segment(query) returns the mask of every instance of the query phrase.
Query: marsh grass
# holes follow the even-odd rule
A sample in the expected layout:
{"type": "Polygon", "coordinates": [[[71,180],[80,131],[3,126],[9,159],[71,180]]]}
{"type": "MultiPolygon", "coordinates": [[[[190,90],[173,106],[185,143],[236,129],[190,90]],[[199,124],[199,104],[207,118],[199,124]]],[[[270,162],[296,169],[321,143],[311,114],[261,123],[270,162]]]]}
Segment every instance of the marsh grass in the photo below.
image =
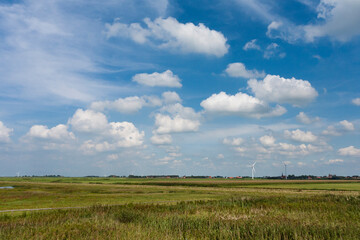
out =
{"type": "Polygon", "coordinates": [[[0,239],[146,239],[360,239],[360,193],[357,189],[358,182],[292,182],[266,181],[242,182],[238,181],[184,180],[155,181],[151,180],[130,180],[131,184],[122,184],[126,180],[116,181],[112,179],[104,181],[87,179],[81,183],[79,179],[70,179],[64,178],[55,183],[43,178],[38,183],[33,179],[16,181],[0,181],[0,185],[6,185],[10,182],[14,189],[2,189],[0,196],[0,210],[9,209],[80,206],[85,208],[30,212],[0,213],[0,239]],[[335,189],[337,191],[313,190],[318,188],[335,189]],[[70,180],[76,183],[63,183],[70,180]],[[346,187],[348,191],[339,191],[346,187]]]}
{"type": "Polygon", "coordinates": [[[220,200],[181,202],[174,204],[130,204],[118,206],[95,205],[90,208],[26,213],[16,216],[6,214],[0,215],[0,239],[360,239],[360,224],[358,220],[360,216],[360,196],[338,196],[324,195],[297,197],[288,198],[283,196],[253,197],[236,196],[220,200]]]}

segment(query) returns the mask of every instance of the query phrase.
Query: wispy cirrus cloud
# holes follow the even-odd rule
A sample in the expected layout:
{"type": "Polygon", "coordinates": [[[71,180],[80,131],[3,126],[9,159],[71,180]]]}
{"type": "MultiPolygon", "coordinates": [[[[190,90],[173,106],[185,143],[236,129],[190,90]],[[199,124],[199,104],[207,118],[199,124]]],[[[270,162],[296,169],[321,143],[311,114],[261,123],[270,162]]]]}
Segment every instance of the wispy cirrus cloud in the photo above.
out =
{"type": "MultiPolygon", "coordinates": [[[[80,0],[70,4],[68,1],[47,1],[41,0],[31,1],[18,1],[14,3],[0,3],[0,29],[1,33],[0,44],[0,52],[2,56],[0,60],[2,81],[0,81],[0,95],[9,98],[46,103],[61,104],[75,102],[89,102],[109,94],[130,91],[126,86],[119,87],[110,81],[105,81],[98,76],[112,71],[106,65],[115,63],[106,57],[102,51],[94,50],[100,47],[105,51],[110,51],[112,47],[107,42],[103,35],[104,25],[100,19],[105,16],[115,16],[115,13],[135,17],[146,11],[151,16],[165,15],[168,4],[167,0],[150,1],[144,0],[138,7],[138,11],[130,10],[136,5],[136,1],[127,2],[123,1],[110,1],[102,3],[80,0]]],[[[122,69],[130,67],[131,59],[127,59],[126,63],[119,60],[122,69]]]]}
{"type": "Polygon", "coordinates": [[[360,17],[358,13],[360,10],[360,3],[356,0],[321,0],[316,8],[317,18],[313,23],[305,23],[302,25],[296,25],[290,22],[279,19],[271,22],[268,27],[267,36],[274,38],[280,38],[290,42],[298,41],[313,42],[318,39],[325,37],[328,37],[333,40],[341,42],[345,42],[349,41],[353,38],[360,35],[360,29],[357,27],[360,23],[360,17]]]}
{"type": "Polygon", "coordinates": [[[256,50],[260,51],[261,49],[261,48],[257,43],[257,39],[254,39],[250,41],[245,44],[243,48],[244,51],[252,50],[256,50]]]}
{"type": "Polygon", "coordinates": [[[235,2],[239,5],[243,6],[242,10],[246,12],[250,15],[256,17],[263,22],[268,25],[267,36],[271,38],[279,38],[292,43],[300,41],[307,42],[314,42],[315,40],[327,37],[333,40],[341,42],[345,42],[349,41],[355,37],[360,35],[360,31],[358,27],[360,21],[360,17],[358,13],[360,10],[360,3],[356,0],[322,0],[318,1],[304,0],[296,0],[299,2],[307,6],[318,15],[310,22],[305,22],[301,24],[297,24],[278,13],[276,11],[278,3],[274,1],[256,0],[252,1],[248,0],[236,0],[235,2]]]}

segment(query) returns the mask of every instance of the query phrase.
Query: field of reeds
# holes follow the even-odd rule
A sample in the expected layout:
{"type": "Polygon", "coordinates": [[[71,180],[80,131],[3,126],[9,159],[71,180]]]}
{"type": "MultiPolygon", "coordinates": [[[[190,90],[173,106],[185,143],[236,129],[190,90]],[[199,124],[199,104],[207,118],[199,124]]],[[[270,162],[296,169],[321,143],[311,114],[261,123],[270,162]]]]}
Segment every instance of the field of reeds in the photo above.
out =
{"type": "Polygon", "coordinates": [[[11,186],[15,188],[0,189],[0,239],[360,239],[360,181],[279,181],[261,180],[247,181],[242,180],[156,179],[149,179],[71,178],[0,178],[0,186],[11,186]],[[32,211],[23,209],[39,209],[42,208],[54,208],[32,211]]]}

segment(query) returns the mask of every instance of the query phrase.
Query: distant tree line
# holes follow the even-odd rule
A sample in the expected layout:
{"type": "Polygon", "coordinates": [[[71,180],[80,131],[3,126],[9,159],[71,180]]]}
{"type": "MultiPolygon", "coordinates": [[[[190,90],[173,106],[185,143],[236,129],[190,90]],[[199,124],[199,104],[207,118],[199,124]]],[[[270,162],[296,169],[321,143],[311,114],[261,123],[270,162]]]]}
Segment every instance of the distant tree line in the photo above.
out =
{"type": "MultiPolygon", "coordinates": [[[[292,174],[293,175],[289,174],[291,175],[287,175],[287,179],[290,180],[300,180],[315,179],[313,180],[320,179],[330,179],[337,180],[356,179],[360,179],[360,178],[358,175],[348,176],[340,176],[329,174],[328,176],[324,176],[306,175],[301,175],[297,176],[292,174]]],[[[284,179],[286,178],[285,175],[281,175],[283,176],[268,176],[262,177],[265,179],[284,179]]]]}
{"type": "Polygon", "coordinates": [[[23,176],[19,176],[22,177],[65,177],[61,175],[21,175],[23,176]]]}
{"type": "MultiPolygon", "coordinates": [[[[133,175],[123,176],[113,175],[109,175],[105,177],[114,178],[205,178],[224,178],[229,179],[240,178],[247,179],[252,177],[247,176],[239,177],[241,176],[236,177],[218,176],[214,176],[192,175],[188,176],[170,175],[133,175]]],[[[346,180],[353,179],[360,179],[360,175],[346,176],[339,176],[330,174],[327,176],[304,175],[301,175],[297,176],[293,174],[289,174],[291,175],[287,175],[287,179],[290,180],[300,180],[315,179],[313,180],[320,179],[346,180]]],[[[19,177],[55,177],[65,177],[61,175],[24,175],[19,177]]],[[[280,176],[272,176],[256,177],[259,179],[284,179],[286,178],[285,174],[280,176]]],[[[89,175],[88,176],[84,176],[84,177],[93,178],[98,178],[103,177],[105,176],[89,175]]]]}

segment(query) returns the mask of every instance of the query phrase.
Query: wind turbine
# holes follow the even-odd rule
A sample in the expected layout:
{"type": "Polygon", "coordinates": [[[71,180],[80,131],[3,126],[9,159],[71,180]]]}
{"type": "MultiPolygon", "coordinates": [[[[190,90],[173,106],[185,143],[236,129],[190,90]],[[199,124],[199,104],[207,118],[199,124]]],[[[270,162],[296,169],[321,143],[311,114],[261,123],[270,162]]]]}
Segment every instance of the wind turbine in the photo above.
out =
{"type": "Polygon", "coordinates": [[[255,162],[249,167],[252,167],[252,179],[254,179],[254,175],[256,171],[255,170],[255,166],[256,162],[255,162]]]}
{"type": "Polygon", "coordinates": [[[284,166],[285,170],[285,178],[287,181],[287,165],[289,165],[285,163],[287,162],[282,162],[284,166]]]}

